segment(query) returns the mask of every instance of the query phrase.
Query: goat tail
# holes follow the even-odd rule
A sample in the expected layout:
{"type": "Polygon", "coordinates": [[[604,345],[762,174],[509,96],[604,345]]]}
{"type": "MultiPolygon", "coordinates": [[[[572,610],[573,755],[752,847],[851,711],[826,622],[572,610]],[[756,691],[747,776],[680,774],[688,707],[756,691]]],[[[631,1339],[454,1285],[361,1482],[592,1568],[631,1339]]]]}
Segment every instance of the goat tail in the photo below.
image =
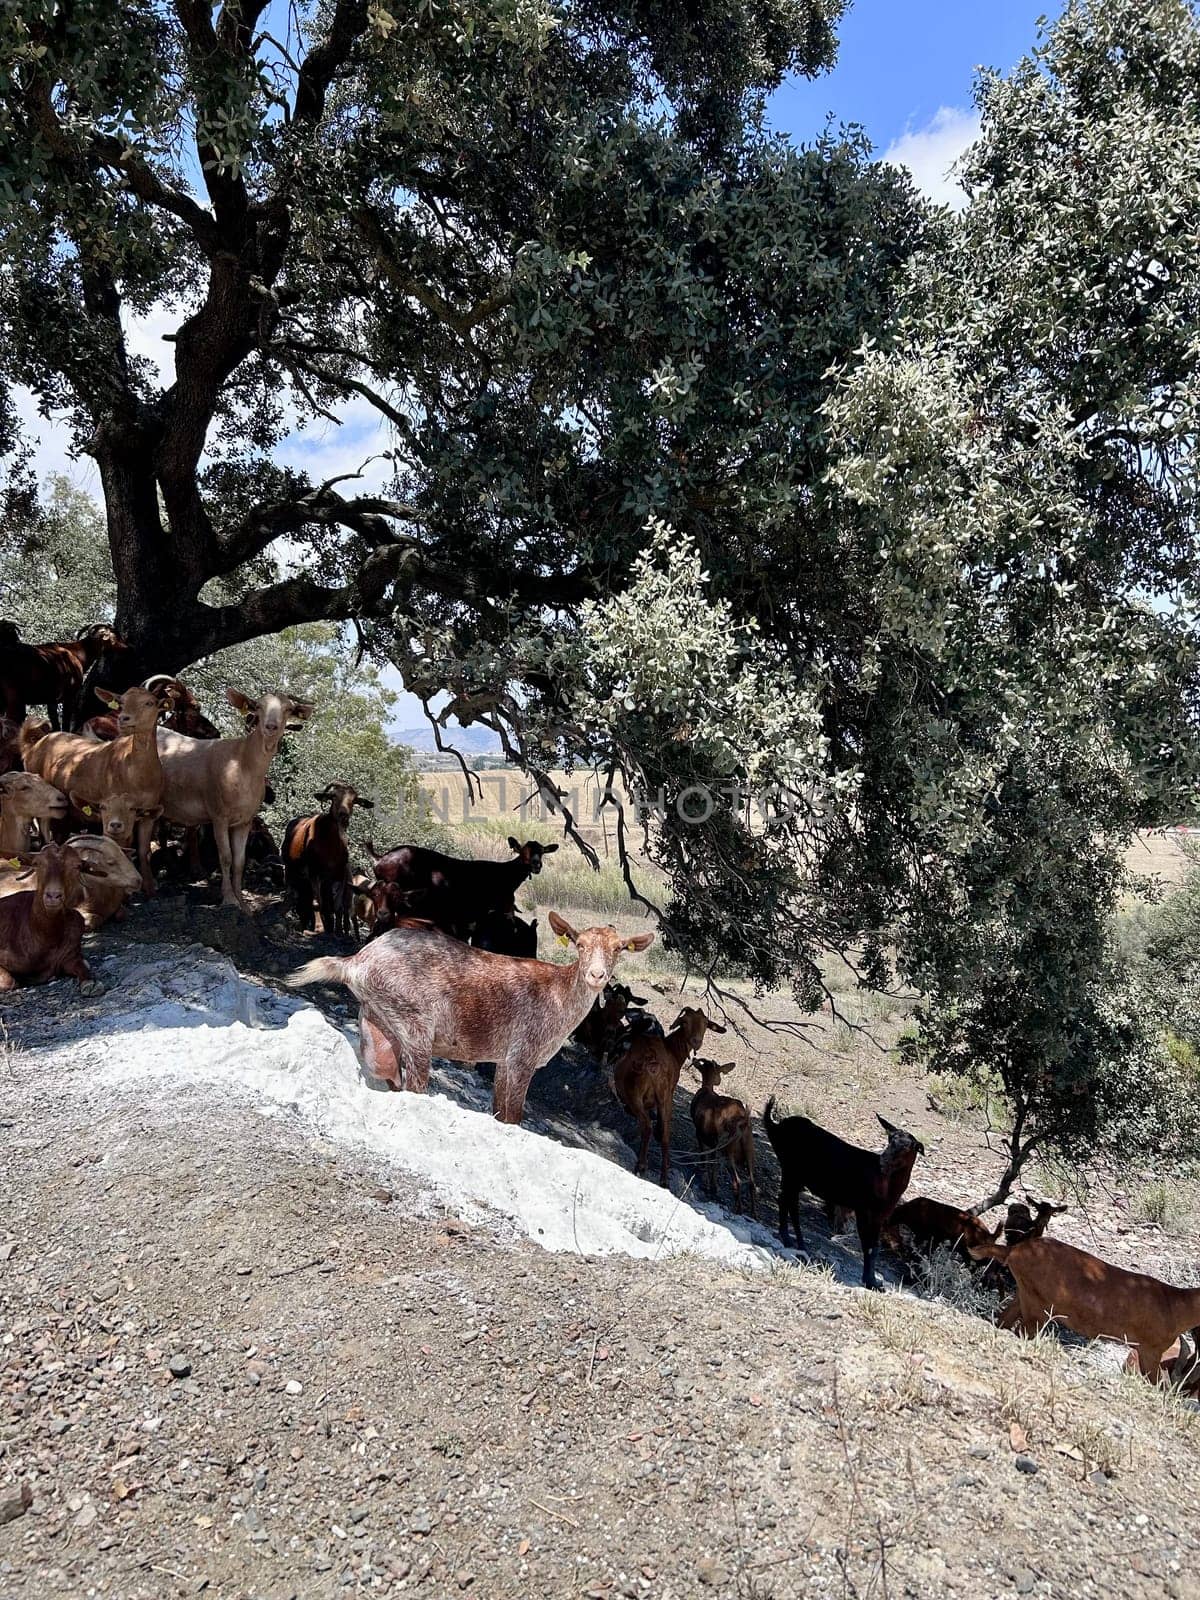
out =
{"type": "Polygon", "coordinates": [[[45,717],[27,717],[21,725],[18,736],[18,749],[23,765],[27,765],[26,758],[36,744],[44,737],[53,731],[51,723],[45,717]]]}
{"type": "Polygon", "coordinates": [[[332,956],[322,956],[308,962],[284,977],[282,981],[285,986],[291,988],[299,988],[310,984],[326,982],[339,983],[348,985],[345,969],[347,965],[347,958],[332,956]]]}

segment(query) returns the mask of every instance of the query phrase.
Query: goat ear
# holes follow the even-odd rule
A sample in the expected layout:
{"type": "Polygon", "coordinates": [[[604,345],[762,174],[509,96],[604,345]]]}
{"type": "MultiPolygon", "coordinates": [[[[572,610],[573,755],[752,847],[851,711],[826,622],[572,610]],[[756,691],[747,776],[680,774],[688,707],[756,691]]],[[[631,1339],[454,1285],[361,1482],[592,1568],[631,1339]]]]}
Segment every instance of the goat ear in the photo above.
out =
{"type": "Polygon", "coordinates": [[[357,796],[355,803],[356,806],[365,808],[369,810],[373,809],[375,803],[372,799],[361,796],[357,796]]]}
{"type": "Polygon", "coordinates": [[[727,1032],[727,1027],[714,1021],[706,1016],[707,1030],[714,1033],[723,1034],[727,1032]]]}
{"type": "Polygon", "coordinates": [[[235,709],[247,715],[253,712],[257,702],[242,691],[232,686],[227,686],[225,692],[226,701],[235,709]]]}
{"type": "Polygon", "coordinates": [[[94,814],[96,808],[84,797],[76,791],[68,790],[68,798],[71,806],[85,816],[90,816],[94,814]]]}
{"type": "Polygon", "coordinates": [[[548,918],[551,929],[559,937],[571,943],[577,943],[578,933],[570,924],[555,911],[551,911],[548,918]]]}
{"type": "Polygon", "coordinates": [[[80,855],[79,868],[81,874],[90,876],[107,877],[107,869],[104,865],[93,862],[84,855],[80,855]]]}
{"type": "Polygon", "coordinates": [[[883,1128],[889,1135],[897,1133],[901,1131],[881,1115],[877,1113],[877,1119],[883,1128]]]}
{"type": "Polygon", "coordinates": [[[655,936],[654,932],[649,932],[632,936],[624,941],[624,949],[631,952],[640,952],[645,950],[654,942],[655,936]]]}
{"type": "Polygon", "coordinates": [[[517,853],[520,853],[522,847],[518,841],[513,836],[509,836],[507,842],[510,849],[517,853]]]}
{"type": "Polygon", "coordinates": [[[556,843],[553,843],[543,846],[542,851],[542,855],[553,853],[559,849],[559,845],[556,843]]]}
{"type": "Polygon", "coordinates": [[[326,800],[330,798],[330,788],[328,785],[321,790],[313,791],[313,796],[319,800],[326,800]]]}
{"type": "Polygon", "coordinates": [[[137,808],[136,815],[139,820],[147,821],[155,820],[161,816],[163,811],[163,805],[137,808]]]}
{"type": "Polygon", "coordinates": [[[121,704],[120,697],[110,690],[98,687],[93,690],[97,698],[112,711],[119,711],[121,704]]]}
{"type": "Polygon", "coordinates": [[[316,708],[315,703],[303,701],[288,697],[288,711],[289,725],[293,718],[297,724],[302,724],[314,715],[316,708]]]}

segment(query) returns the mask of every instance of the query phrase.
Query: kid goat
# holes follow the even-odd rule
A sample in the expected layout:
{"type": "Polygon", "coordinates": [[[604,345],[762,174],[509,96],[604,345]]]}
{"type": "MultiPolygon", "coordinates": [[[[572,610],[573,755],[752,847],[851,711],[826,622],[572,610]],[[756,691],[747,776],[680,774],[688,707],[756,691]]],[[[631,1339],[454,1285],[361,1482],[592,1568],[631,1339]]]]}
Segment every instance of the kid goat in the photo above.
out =
{"type": "Polygon", "coordinates": [[[733,1183],[736,1212],[742,1212],[741,1180],[738,1169],[739,1161],[745,1167],[749,1189],[749,1210],[751,1216],[757,1216],[757,1188],[754,1175],[754,1147],[749,1109],[741,1100],[717,1093],[721,1080],[734,1070],[734,1062],[720,1064],[708,1059],[697,1058],[692,1064],[701,1077],[702,1085],[692,1099],[691,1113],[700,1149],[712,1154],[706,1173],[706,1187],[711,1198],[717,1195],[716,1156],[729,1167],[733,1183]]]}
{"type": "Polygon", "coordinates": [[[554,1056],[608,982],[622,951],[643,952],[654,940],[653,932],[625,936],[608,926],[577,931],[555,912],[549,913],[553,932],[576,946],[578,957],[574,964],[555,964],[490,953],[464,944],[428,924],[412,923],[391,929],[348,958],[322,957],[306,964],[286,980],[293,988],[316,982],[341,982],[357,997],[363,1057],[369,1072],[393,1086],[421,1093],[427,1088],[433,1055],[463,1063],[496,1062],[492,1113],[500,1121],[520,1123],[532,1075],[554,1056]]]}

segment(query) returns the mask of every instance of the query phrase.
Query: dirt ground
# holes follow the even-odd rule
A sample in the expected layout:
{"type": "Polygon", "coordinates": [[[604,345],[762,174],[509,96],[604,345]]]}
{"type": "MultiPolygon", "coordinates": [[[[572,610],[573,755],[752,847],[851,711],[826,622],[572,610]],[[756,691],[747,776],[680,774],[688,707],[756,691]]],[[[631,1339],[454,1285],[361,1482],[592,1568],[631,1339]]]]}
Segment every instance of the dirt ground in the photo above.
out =
{"type": "MultiPolygon", "coordinates": [[[[813,1206],[803,1212],[817,1266],[744,1273],[686,1257],[650,1262],[549,1253],[440,1213],[406,1179],[280,1122],[215,1106],[191,1090],[164,1107],[123,1091],[98,1102],[55,1085],[54,1008],[72,1003],[64,985],[8,998],[1,1013],[12,1046],[0,1067],[0,1130],[6,1156],[0,1214],[0,1600],[81,1595],[319,1597],[361,1592],[483,1596],[686,1597],[1093,1595],[1200,1595],[1200,1413],[1115,1371],[1116,1362],[1050,1338],[1028,1345],[946,1304],[846,1287],[858,1268],[855,1241],[831,1241],[813,1206]]],[[[770,1092],[871,1144],[875,1109],[917,1131],[929,1147],[911,1190],[970,1199],[991,1173],[977,1122],[941,1115],[886,1054],[905,1008],[871,996],[870,1039],[826,1019],[810,1043],[752,1027],[711,1053],[739,1064],[730,1086],[758,1108],[770,1092]]],[[[165,896],[96,940],[101,959],[133,938],[204,940],[228,951],[243,970],[278,974],[318,947],[267,905],[249,922],[190,896],[165,896]]],[[[1138,1221],[1129,1202],[1140,1174],[1110,1176],[1058,1229],[1106,1255],[1197,1277],[1194,1239],[1138,1221]]],[[[550,1137],[610,1136],[613,1159],[630,1160],[629,1132],[601,1074],[570,1053],[536,1079],[532,1108],[550,1137]]],[[[681,1087],[678,1189],[688,1204],[690,1128],[681,1087]]],[[[675,979],[659,974],[647,994],[665,1021],[679,1002],[675,979]]],[[[760,1165],[764,1210],[773,1222],[774,1175],[765,1149],[760,1165]]],[[[455,1093],[464,1069],[445,1069],[438,1086],[455,1093]]],[[[344,1013],[344,994],[314,995],[344,1013]]]]}

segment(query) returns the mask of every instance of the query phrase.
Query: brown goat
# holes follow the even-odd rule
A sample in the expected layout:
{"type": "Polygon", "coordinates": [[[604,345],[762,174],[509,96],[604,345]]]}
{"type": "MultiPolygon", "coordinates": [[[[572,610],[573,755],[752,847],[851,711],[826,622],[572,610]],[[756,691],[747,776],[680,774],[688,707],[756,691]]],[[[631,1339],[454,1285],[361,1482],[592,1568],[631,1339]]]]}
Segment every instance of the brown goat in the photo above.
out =
{"type": "Polygon", "coordinates": [[[779,1228],[781,1242],[787,1247],[789,1213],[794,1226],[797,1248],[803,1249],[799,1221],[799,1192],[804,1187],[824,1201],[831,1221],[838,1210],[854,1211],[863,1255],[863,1286],[878,1290],[872,1259],[882,1231],[907,1187],[917,1154],[924,1155],[924,1146],[917,1138],[876,1115],[889,1140],[883,1152],[868,1151],[844,1141],[801,1115],[776,1121],[773,1096],[764,1110],[764,1126],[780,1164],[779,1228]]]}
{"type": "Polygon", "coordinates": [[[375,802],[360,795],[350,784],[334,781],[316,793],[316,798],[328,802],[327,811],[292,819],[286,827],[282,848],[287,887],[292,891],[301,928],[310,931],[315,927],[314,900],[319,901],[323,932],[349,934],[352,906],[344,887],[349,877],[348,827],[356,805],[371,809],[375,802]]]}
{"type": "Polygon", "coordinates": [[[97,993],[103,987],[93,978],[82,954],[83,919],[76,907],[82,899],[81,874],[92,874],[94,869],[68,846],[47,845],[35,855],[20,855],[20,864],[36,868],[35,886],[0,899],[0,992],[17,988],[19,979],[34,985],[65,975],[79,979],[81,994],[97,993]]]}
{"type": "Polygon", "coordinates": [[[360,1002],[359,1022],[364,1062],[372,1075],[394,1086],[422,1093],[427,1088],[433,1054],[461,1063],[496,1062],[492,1114],[503,1122],[520,1123],[531,1078],[557,1052],[609,979],[621,952],[646,950],[655,934],[622,935],[609,926],[577,931],[552,911],[549,922],[557,934],[575,945],[579,954],[574,964],[556,964],[498,955],[469,947],[425,923],[394,927],[349,958],[321,957],[305,965],[286,980],[293,988],[316,982],[342,982],[360,1002]]]}
{"type": "Polygon", "coordinates": [[[969,1245],[991,1243],[999,1237],[1003,1224],[990,1231],[971,1211],[922,1196],[902,1203],[894,1209],[884,1231],[885,1242],[895,1249],[900,1247],[899,1229],[903,1227],[909,1230],[918,1246],[927,1250],[940,1245],[948,1245],[961,1260],[970,1263],[969,1245]]]}
{"type": "Polygon", "coordinates": [[[1005,1245],[1012,1245],[1029,1238],[1039,1238],[1043,1236],[1052,1217],[1065,1213],[1069,1209],[1064,1205],[1055,1205],[1046,1201],[1035,1202],[1035,1211],[1031,1211],[1028,1203],[1018,1202],[1009,1205],[1003,1227],[1005,1245]]]}
{"type": "Polygon", "coordinates": [[[1007,1266],[1017,1284],[1017,1298],[1000,1325],[1014,1327],[1021,1336],[1031,1337],[1048,1323],[1057,1323],[1089,1339],[1106,1338],[1129,1344],[1136,1353],[1140,1371],[1151,1381],[1157,1381],[1164,1356],[1181,1333],[1200,1324],[1200,1287],[1180,1288],[1146,1274],[1125,1270],[1055,1238],[1029,1238],[1010,1246],[995,1242],[971,1248],[977,1259],[993,1258],[1007,1266]]]}
{"type": "MultiPolygon", "coordinates": [[[[752,1217],[757,1217],[757,1187],[754,1175],[754,1147],[750,1112],[741,1100],[716,1093],[723,1078],[734,1070],[734,1062],[719,1064],[707,1058],[698,1058],[691,1063],[701,1077],[702,1085],[692,1099],[691,1114],[699,1146],[713,1157],[719,1156],[731,1171],[736,1211],[742,1212],[741,1182],[738,1167],[739,1161],[745,1166],[750,1194],[749,1211],[752,1217]]],[[[706,1187],[711,1199],[717,1196],[716,1160],[709,1160],[706,1173],[706,1187]]]]}
{"type": "Polygon", "coordinates": [[[20,723],[6,716],[0,716],[0,775],[20,769],[21,765],[19,746],[20,723]]]}
{"type": "Polygon", "coordinates": [[[604,1062],[620,1037],[622,1020],[631,1004],[641,1006],[646,1003],[644,997],[635,997],[628,986],[622,983],[609,984],[572,1036],[579,1044],[597,1061],[604,1062]]]}
{"type": "Polygon", "coordinates": [[[75,640],[55,641],[35,645],[22,642],[13,623],[0,624],[0,694],[7,717],[19,722],[23,720],[30,704],[44,704],[53,730],[70,727],[79,701],[85,672],[99,653],[103,635],[110,631],[100,624],[86,630],[75,640]]]}
{"type": "Polygon", "coordinates": [[[701,1045],[707,1031],[724,1034],[725,1027],[708,1018],[701,1008],[684,1007],[665,1038],[647,1037],[636,1039],[614,1068],[614,1088],[621,1105],[637,1120],[640,1136],[639,1148],[634,1169],[639,1176],[646,1172],[652,1127],[659,1140],[661,1153],[660,1180],[664,1187],[669,1186],[670,1162],[670,1134],[675,1092],[684,1062],[701,1045]]]}

